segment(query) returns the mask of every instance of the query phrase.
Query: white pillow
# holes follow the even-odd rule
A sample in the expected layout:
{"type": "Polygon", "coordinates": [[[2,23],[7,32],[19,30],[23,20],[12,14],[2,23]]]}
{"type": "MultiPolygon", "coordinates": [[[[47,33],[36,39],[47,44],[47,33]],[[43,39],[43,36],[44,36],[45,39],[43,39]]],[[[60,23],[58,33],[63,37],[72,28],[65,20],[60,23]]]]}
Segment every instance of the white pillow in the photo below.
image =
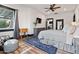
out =
{"type": "Polygon", "coordinates": [[[61,31],[64,31],[66,34],[69,30],[69,26],[64,26],[63,30],[61,31]]]}
{"type": "Polygon", "coordinates": [[[77,27],[74,33],[75,36],[79,36],[79,27],[77,27]]]}
{"type": "Polygon", "coordinates": [[[76,29],[76,27],[74,26],[65,26],[62,31],[66,32],[64,33],[74,34],[74,33],[76,29]]]}
{"type": "Polygon", "coordinates": [[[71,26],[68,32],[70,33],[68,34],[74,34],[76,30],[76,27],[75,26],[71,26]]]}

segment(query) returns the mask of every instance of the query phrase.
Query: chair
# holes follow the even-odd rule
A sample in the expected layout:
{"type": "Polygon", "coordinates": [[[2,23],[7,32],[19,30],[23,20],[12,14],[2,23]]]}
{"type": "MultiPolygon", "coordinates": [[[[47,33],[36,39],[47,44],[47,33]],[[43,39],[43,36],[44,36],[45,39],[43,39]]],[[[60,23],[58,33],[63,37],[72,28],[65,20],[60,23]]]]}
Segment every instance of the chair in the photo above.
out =
{"type": "Polygon", "coordinates": [[[9,39],[11,40],[8,40],[5,42],[3,48],[4,46],[4,52],[8,53],[11,52],[15,51],[18,47],[19,45],[18,44],[18,40],[14,39],[9,39]]]}

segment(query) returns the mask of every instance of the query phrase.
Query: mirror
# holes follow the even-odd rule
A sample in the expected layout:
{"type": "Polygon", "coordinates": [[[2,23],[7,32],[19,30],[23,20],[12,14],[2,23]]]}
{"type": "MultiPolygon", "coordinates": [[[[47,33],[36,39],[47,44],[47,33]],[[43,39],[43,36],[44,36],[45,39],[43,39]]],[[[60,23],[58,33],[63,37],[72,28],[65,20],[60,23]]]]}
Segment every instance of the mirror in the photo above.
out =
{"type": "Polygon", "coordinates": [[[53,29],[54,27],[54,19],[52,18],[47,18],[46,21],[46,29],[53,29]]]}
{"type": "Polygon", "coordinates": [[[64,19],[57,19],[56,22],[56,30],[62,30],[64,26],[64,19]]]}

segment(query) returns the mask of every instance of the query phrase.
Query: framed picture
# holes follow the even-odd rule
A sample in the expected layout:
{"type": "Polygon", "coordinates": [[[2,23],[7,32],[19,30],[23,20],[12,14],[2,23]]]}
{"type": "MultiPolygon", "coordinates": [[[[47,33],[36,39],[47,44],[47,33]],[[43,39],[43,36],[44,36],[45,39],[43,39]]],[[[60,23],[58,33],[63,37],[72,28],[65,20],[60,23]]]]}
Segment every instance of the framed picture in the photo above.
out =
{"type": "Polygon", "coordinates": [[[36,20],[36,22],[40,24],[42,21],[42,19],[37,17],[36,20]]]}
{"type": "Polygon", "coordinates": [[[54,23],[53,25],[54,19],[52,18],[47,18],[46,23],[46,29],[53,29],[54,27],[54,23]]]}
{"type": "Polygon", "coordinates": [[[56,30],[62,30],[64,26],[64,19],[57,19],[56,22],[56,30]]]}

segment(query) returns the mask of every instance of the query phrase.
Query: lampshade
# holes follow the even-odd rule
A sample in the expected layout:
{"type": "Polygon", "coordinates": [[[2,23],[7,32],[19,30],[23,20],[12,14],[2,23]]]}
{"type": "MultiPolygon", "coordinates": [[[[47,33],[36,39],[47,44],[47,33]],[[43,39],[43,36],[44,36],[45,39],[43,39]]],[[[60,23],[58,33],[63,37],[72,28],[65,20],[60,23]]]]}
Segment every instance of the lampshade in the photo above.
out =
{"type": "Polygon", "coordinates": [[[73,27],[74,26],[79,27],[79,22],[73,22],[71,23],[73,27]]]}
{"type": "Polygon", "coordinates": [[[74,26],[77,26],[79,24],[76,22],[72,22],[73,27],[74,26]]]}

